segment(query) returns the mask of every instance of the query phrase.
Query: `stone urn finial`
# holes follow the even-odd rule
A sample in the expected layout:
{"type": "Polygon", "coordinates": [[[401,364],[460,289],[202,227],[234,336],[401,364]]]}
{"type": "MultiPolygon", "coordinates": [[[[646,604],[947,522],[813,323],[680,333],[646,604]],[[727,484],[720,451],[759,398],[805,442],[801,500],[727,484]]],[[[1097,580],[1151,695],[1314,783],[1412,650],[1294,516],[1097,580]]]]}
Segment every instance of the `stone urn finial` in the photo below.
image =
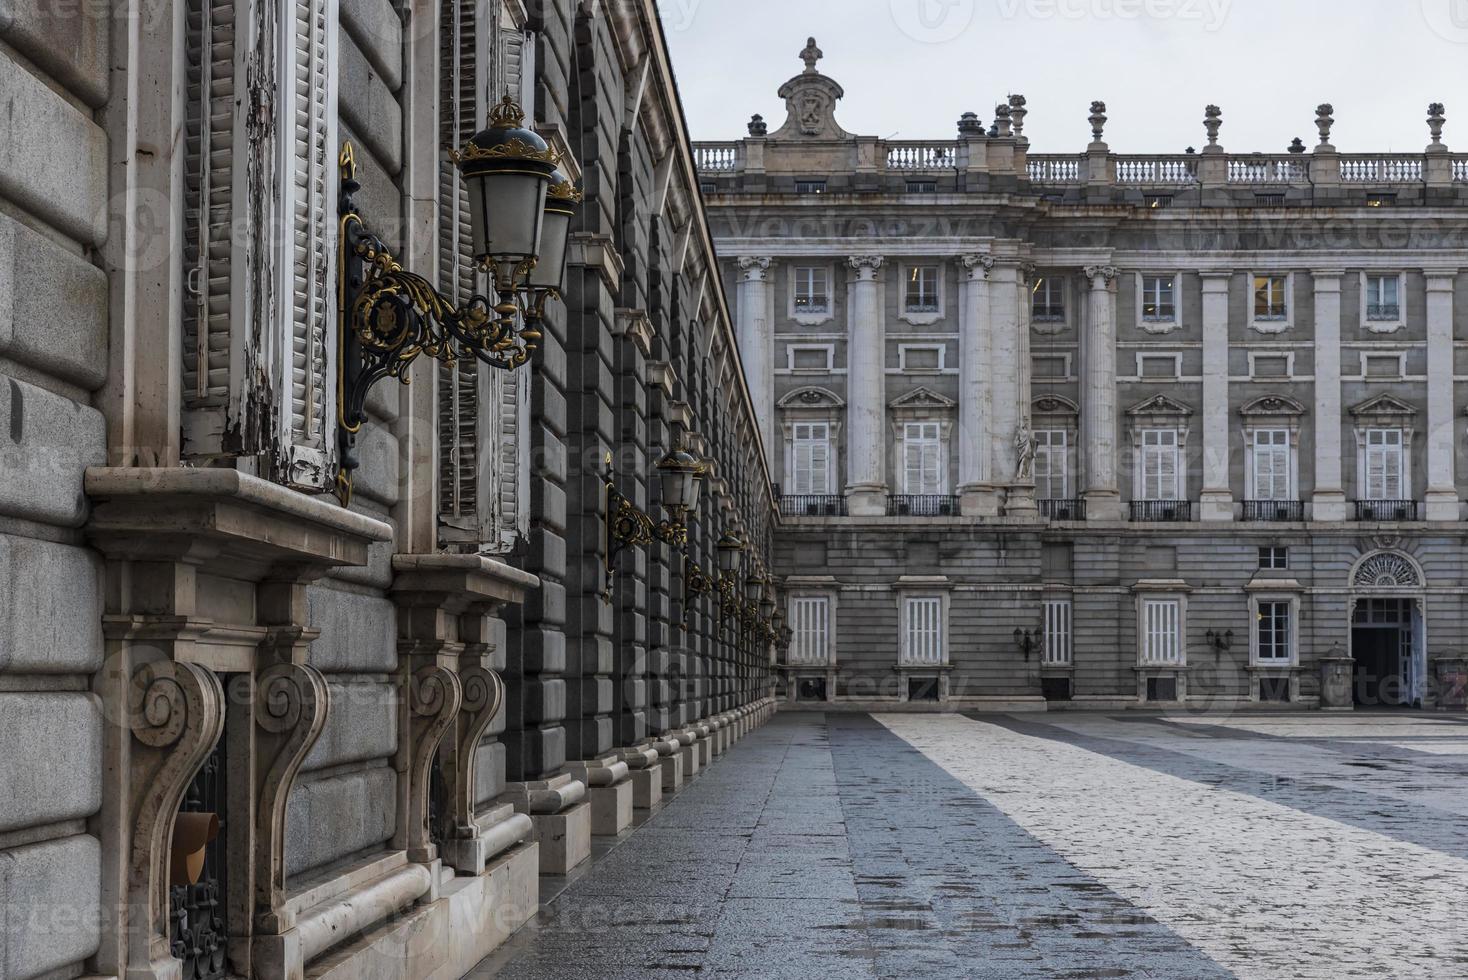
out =
{"type": "Polygon", "coordinates": [[[982,122],[975,112],[964,112],[957,124],[960,137],[984,137],[985,129],[982,122]]]}
{"type": "Polygon", "coordinates": [[[1289,154],[1302,154],[1306,152],[1306,147],[1301,138],[1295,137],[1288,148],[1289,154]]]}
{"type": "Polygon", "coordinates": [[[1026,97],[1020,93],[1009,96],[1009,105],[1013,122],[1013,132],[1016,137],[1022,137],[1025,117],[1028,113],[1026,97]]]}
{"type": "Polygon", "coordinates": [[[801,52],[800,57],[805,64],[807,73],[817,73],[817,63],[824,57],[823,51],[818,47],[815,37],[810,37],[806,48],[801,52]]]}
{"type": "Polygon", "coordinates": [[[758,114],[754,114],[748,124],[748,132],[751,137],[765,137],[768,132],[768,126],[762,115],[758,114]]]}
{"type": "Polygon", "coordinates": [[[1331,131],[1334,123],[1333,106],[1327,102],[1317,106],[1317,126],[1319,130],[1321,147],[1329,147],[1331,131]]]}
{"type": "Polygon", "coordinates": [[[1012,111],[1008,103],[1001,103],[995,106],[995,129],[998,137],[1005,138],[1011,136],[1012,130],[1012,111]]]}
{"type": "Polygon", "coordinates": [[[1091,103],[1089,121],[1092,128],[1093,142],[1102,142],[1105,125],[1107,121],[1106,110],[1106,103],[1098,100],[1091,103]]]}
{"type": "Polygon", "coordinates": [[[1434,102],[1428,108],[1428,123],[1430,130],[1433,145],[1440,145],[1445,119],[1445,108],[1442,103],[1434,102]]]}
{"type": "Polygon", "coordinates": [[[1204,124],[1208,137],[1208,146],[1214,146],[1218,145],[1219,132],[1222,125],[1222,111],[1220,107],[1210,104],[1205,109],[1205,117],[1204,124]]]}

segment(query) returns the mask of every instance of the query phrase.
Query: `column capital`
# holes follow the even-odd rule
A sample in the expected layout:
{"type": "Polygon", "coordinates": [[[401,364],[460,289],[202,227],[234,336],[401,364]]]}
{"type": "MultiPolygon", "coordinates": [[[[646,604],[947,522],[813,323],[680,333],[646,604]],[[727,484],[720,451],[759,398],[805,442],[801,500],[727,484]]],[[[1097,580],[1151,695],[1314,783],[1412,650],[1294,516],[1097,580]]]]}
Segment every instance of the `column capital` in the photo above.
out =
{"type": "Polygon", "coordinates": [[[1122,274],[1120,269],[1112,265],[1092,265],[1084,268],[1084,274],[1090,280],[1093,289],[1105,289],[1122,274]]]}
{"type": "Polygon", "coordinates": [[[1326,292],[1339,291],[1341,282],[1345,275],[1345,271],[1337,269],[1310,270],[1311,278],[1317,292],[1326,292]]]}
{"type": "Polygon", "coordinates": [[[996,264],[996,260],[993,255],[985,253],[971,253],[958,256],[957,261],[969,280],[986,280],[996,264]]]}
{"type": "Polygon", "coordinates": [[[1233,270],[1206,270],[1199,271],[1203,292],[1221,292],[1226,293],[1235,274],[1233,270]]]}
{"type": "Polygon", "coordinates": [[[858,273],[859,280],[864,281],[874,280],[878,271],[883,265],[885,260],[882,256],[874,255],[851,256],[848,260],[850,267],[858,273]]]}
{"type": "Polygon", "coordinates": [[[768,257],[755,257],[746,256],[735,259],[742,274],[743,281],[751,282],[756,281],[764,281],[767,277],[772,260],[768,257]]]}
{"type": "Polygon", "coordinates": [[[1426,281],[1426,288],[1428,292],[1452,292],[1455,287],[1455,280],[1460,270],[1455,268],[1425,268],[1422,270],[1426,281]]]}

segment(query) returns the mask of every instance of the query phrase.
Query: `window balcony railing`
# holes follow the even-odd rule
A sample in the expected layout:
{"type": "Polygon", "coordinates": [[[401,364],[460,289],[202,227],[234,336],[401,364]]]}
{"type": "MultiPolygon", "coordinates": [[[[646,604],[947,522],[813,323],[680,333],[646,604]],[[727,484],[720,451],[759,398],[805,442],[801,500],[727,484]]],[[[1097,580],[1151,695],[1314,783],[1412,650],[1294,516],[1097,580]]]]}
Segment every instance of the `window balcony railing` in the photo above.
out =
{"type": "Polygon", "coordinates": [[[893,495],[888,497],[887,516],[938,517],[950,517],[959,515],[959,497],[951,495],[893,495]]]}
{"type": "Polygon", "coordinates": [[[779,495],[778,502],[780,513],[785,516],[835,517],[848,515],[846,498],[841,495],[798,495],[779,495]]]}
{"type": "Polygon", "coordinates": [[[1132,501],[1130,505],[1130,517],[1132,522],[1187,523],[1192,521],[1192,502],[1171,500],[1145,500],[1143,501],[1132,501]]]}
{"type": "Polygon", "coordinates": [[[1031,320],[1036,323],[1063,323],[1066,318],[1063,308],[1047,307],[1038,307],[1033,310],[1031,320]]]}
{"type": "Polygon", "coordinates": [[[1086,521],[1086,508],[1084,499],[1041,499],[1037,501],[1041,516],[1047,520],[1062,521],[1086,521]]]}
{"type": "Polygon", "coordinates": [[[1243,505],[1243,520],[1258,522],[1303,522],[1305,518],[1305,506],[1303,501],[1277,500],[1244,500],[1243,505]]]}
{"type": "Polygon", "coordinates": [[[1411,500],[1364,500],[1355,502],[1355,515],[1357,521],[1418,521],[1418,502],[1411,500]]]}
{"type": "Polygon", "coordinates": [[[1400,304],[1367,304],[1367,319],[1373,321],[1395,321],[1400,319],[1400,304]]]}

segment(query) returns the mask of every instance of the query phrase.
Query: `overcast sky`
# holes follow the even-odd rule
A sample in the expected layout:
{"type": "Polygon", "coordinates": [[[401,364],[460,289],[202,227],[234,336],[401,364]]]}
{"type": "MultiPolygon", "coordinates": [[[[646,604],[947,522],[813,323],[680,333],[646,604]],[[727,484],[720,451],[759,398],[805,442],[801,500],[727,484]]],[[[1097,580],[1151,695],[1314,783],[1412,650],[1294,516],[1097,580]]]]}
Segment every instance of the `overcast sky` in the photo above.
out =
{"type": "Polygon", "coordinates": [[[1447,104],[1446,143],[1468,153],[1468,0],[658,0],[692,134],[698,141],[742,138],[751,113],[763,113],[774,131],[787,115],[776,89],[803,67],[797,56],[813,33],[826,56],[819,67],[846,89],[836,119],[852,133],[908,139],[952,139],[961,113],[974,110],[991,123],[995,104],[1011,92],[1025,94],[1030,112],[1025,127],[1035,152],[1080,152],[1089,140],[1089,103],[1098,98],[1108,105],[1107,140],[1114,152],[1177,152],[1206,143],[1202,110],[1211,101],[1225,111],[1220,142],[1232,152],[1282,152],[1296,135],[1315,146],[1315,106],[1324,101],[1335,105],[1334,143],[1342,152],[1419,151],[1427,144],[1426,107],[1435,100],[1447,104]]]}

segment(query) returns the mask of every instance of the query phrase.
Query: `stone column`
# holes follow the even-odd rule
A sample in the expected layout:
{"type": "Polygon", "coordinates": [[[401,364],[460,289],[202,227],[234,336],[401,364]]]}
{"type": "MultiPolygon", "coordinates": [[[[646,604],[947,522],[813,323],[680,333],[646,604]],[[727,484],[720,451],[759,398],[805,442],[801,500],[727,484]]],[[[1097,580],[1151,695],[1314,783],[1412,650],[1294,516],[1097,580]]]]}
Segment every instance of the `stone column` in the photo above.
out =
{"type": "Polygon", "coordinates": [[[737,339],[746,382],[752,397],[767,459],[772,460],[775,454],[774,421],[773,333],[769,310],[769,270],[772,260],[767,257],[743,257],[737,260],[740,271],[738,292],[737,339]]]}
{"type": "Polygon", "coordinates": [[[855,256],[848,261],[856,276],[852,291],[848,351],[849,378],[848,393],[848,485],[846,489],[852,516],[885,514],[887,487],[885,460],[885,334],[878,276],[884,262],[881,256],[855,256]]]}
{"type": "Polygon", "coordinates": [[[1011,452],[1014,458],[1014,467],[1006,495],[1004,511],[1007,516],[1033,518],[1038,516],[1033,469],[1035,447],[1032,420],[1032,396],[1031,385],[1032,367],[1030,337],[1031,327],[1031,284],[1034,273],[1034,265],[1022,262],[1017,271],[1016,280],[1010,292],[1015,298],[1015,321],[1012,333],[1014,349],[1013,365],[1015,426],[1011,438],[1011,452]]]}
{"type": "Polygon", "coordinates": [[[969,254],[960,257],[960,383],[959,406],[959,491],[963,516],[993,517],[998,515],[997,490],[993,483],[990,422],[992,413],[991,391],[992,339],[989,320],[990,292],[989,275],[995,264],[993,256],[969,254]]]}
{"type": "Polygon", "coordinates": [[[1016,437],[1020,422],[1017,376],[1019,351],[1020,309],[1024,304],[1022,295],[1023,283],[1019,259],[998,260],[990,275],[989,327],[991,359],[988,368],[992,412],[988,430],[992,480],[996,486],[1008,487],[1015,477],[1017,464],[1016,437]]]}
{"type": "Polygon", "coordinates": [[[1202,521],[1225,522],[1234,520],[1233,499],[1230,478],[1229,397],[1229,290],[1232,272],[1221,271],[1202,273],[1203,391],[1203,482],[1200,496],[1202,521]]]}
{"type": "Polygon", "coordinates": [[[1313,271],[1312,276],[1314,288],[1315,331],[1314,362],[1315,392],[1314,421],[1314,487],[1311,518],[1316,521],[1344,521],[1347,516],[1347,506],[1342,479],[1341,436],[1341,359],[1340,345],[1341,323],[1341,271],[1313,271]]]}
{"type": "Polygon", "coordinates": [[[1460,516],[1460,504],[1455,481],[1454,352],[1453,340],[1454,286],[1457,269],[1425,269],[1427,305],[1427,466],[1426,519],[1434,521],[1458,521],[1460,516]]]}
{"type": "Polygon", "coordinates": [[[1117,332],[1115,284],[1120,271],[1112,266],[1092,266],[1084,271],[1089,284],[1086,334],[1084,346],[1085,365],[1082,418],[1085,441],[1086,490],[1085,495],[1087,519],[1093,521],[1117,521],[1123,517],[1117,473],[1117,387],[1116,352],[1117,332]]]}

